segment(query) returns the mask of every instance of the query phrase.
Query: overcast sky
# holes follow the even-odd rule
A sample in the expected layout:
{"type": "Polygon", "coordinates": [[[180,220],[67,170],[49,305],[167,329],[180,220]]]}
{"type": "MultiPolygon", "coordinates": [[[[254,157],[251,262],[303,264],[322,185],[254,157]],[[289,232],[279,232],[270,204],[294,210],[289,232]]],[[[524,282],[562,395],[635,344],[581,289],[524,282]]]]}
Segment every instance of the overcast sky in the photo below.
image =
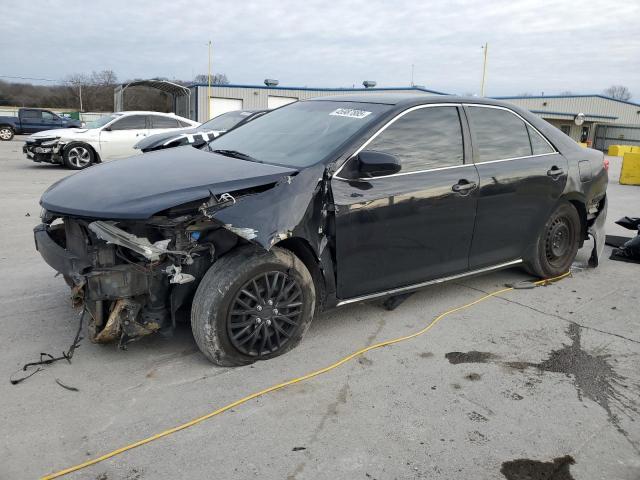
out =
{"type": "Polygon", "coordinates": [[[523,1],[463,0],[434,2],[429,0],[393,1],[234,1],[166,0],[144,1],[29,0],[5,2],[0,22],[4,47],[0,54],[0,75],[58,79],[77,72],[113,69],[121,80],[159,76],[189,80],[193,75],[207,72],[207,43],[210,38],[214,44],[213,71],[225,73],[233,84],[261,84],[265,78],[279,79],[282,86],[334,87],[360,85],[363,80],[376,80],[379,86],[406,86],[411,81],[411,64],[415,64],[414,82],[432,89],[453,93],[480,93],[483,43],[490,42],[486,95],[507,95],[525,92],[550,94],[568,90],[578,93],[598,93],[614,83],[628,86],[637,101],[640,97],[640,2],[532,0],[523,1]]]}

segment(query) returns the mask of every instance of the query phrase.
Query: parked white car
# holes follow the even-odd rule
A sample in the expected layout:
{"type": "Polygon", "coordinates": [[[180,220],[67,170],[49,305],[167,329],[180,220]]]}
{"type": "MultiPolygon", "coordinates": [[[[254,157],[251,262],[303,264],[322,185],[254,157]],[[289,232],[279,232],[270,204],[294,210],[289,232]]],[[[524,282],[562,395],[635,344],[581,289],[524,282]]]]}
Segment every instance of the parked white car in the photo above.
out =
{"type": "Polygon", "coordinates": [[[77,170],[85,168],[95,163],[131,156],[141,152],[133,146],[146,136],[164,132],[184,130],[199,126],[198,122],[172,114],[146,111],[129,111],[127,112],[117,112],[87,123],[86,128],[72,128],[42,131],[27,138],[23,150],[28,159],[38,162],[44,162],[64,165],[68,168],[77,170]]]}

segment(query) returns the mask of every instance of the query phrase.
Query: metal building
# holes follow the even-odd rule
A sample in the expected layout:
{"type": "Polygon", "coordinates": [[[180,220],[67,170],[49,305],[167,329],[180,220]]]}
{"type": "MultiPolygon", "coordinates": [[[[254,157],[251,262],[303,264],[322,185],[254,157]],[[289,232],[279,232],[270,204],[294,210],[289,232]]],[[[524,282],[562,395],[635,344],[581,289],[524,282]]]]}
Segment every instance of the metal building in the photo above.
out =
{"type": "Polygon", "coordinates": [[[558,128],[578,142],[583,142],[595,148],[602,150],[607,150],[608,146],[614,144],[623,144],[640,145],[640,104],[615,99],[601,95],[554,95],[550,96],[506,96],[493,98],[507,101],[538,115],[558,128]],[[576,123],[579,114],[584,114],[583,121],[579,126],[580,119],[576,123]]]}
{"type": "Polygon", "coordinates": [[[210,99],[208,93],[208,86],[204,84],[197,84],[189,87],[190,93],[190,106],[187,112],[182,103],[176,105],[176,114],[202,122],[221,114],[230,111],[244,109],[272,109],[299,100],[328,95],[346,94],[355,92],[373,95],[383,93],[409,93],[435,95],[443,95],[444,93],[431,90],[421,87],[373,88],[323,88],[289,87],[254,85],[212,85],[210,99]]]}

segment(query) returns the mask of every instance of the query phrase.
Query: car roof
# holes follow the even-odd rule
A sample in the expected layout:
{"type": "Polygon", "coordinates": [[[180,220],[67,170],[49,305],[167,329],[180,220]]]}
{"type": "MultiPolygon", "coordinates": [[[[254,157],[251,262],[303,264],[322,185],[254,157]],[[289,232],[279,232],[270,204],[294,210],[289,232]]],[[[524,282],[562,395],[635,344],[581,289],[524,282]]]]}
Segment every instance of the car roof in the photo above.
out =
{"type": "Polygon", "coordinates": [[[118,112],[113,112],[114,114],[121,115],[135,115],[133,114],[140,115],[140,114],[147,115],[157,115],[175,117],[183,118],[184,117],[180,117],[174,113],[170,113],[154,111],[120,111],[118,112]]]}
{"type": "Polygon", "coordinates": [[[409,106],[437,103],[471,103],[513,107],[514,106],[497,100],[480,97],[471,97],[451,95],[436,95],[409,93],[376,93],[372,94],[357,94],[337,95],[318,97],[309,100],[312,101],[322,101],[371,103],[411,107],[409,106]]]}

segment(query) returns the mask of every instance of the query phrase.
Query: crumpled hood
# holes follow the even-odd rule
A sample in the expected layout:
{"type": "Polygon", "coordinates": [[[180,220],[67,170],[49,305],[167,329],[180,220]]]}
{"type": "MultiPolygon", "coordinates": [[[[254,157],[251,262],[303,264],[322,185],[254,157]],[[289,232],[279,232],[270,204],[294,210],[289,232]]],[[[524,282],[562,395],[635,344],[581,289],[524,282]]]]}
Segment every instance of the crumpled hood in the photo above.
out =
{"type": "Polygon", "coordinates": [[[80,134],[86,133],[89,129],[83,128],[61,128],[57,129],[47,130],[35,133],[31,135],[27,138],[27,141],[32,140],[38,140],[44,138],[66,137],[75,135],[80,134]]]}
{"type": "Polygon", "coordinates": [[[186,146],[159,151],[93,166],[61,180],[51,186],[41,197],[40,205],[49,211],[61,214],[101,219],[132,219],[143,220],[162,210],[222,193],[274,183],[296,173],[295,169],[231,158],[186,146]]]}

